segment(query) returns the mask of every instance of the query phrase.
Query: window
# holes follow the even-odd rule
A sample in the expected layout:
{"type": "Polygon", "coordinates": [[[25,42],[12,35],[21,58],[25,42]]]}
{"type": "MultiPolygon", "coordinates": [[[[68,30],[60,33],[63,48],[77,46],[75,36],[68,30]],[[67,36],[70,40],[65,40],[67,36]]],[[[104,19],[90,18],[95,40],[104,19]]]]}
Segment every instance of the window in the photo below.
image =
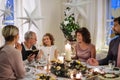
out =
{"type": "Polygon", "coordinates": [[[6,0],[6,4],[5,5],[6,9],[10,9],[10,14],[6,16],[7,15],[4,16],[3,21],[4,21],[3,24],[7,25],[12,24],[10,25],[14,24],[14,0],[6,0]]]}
{"type": "Polygon", "coordinates": [[[106,38],[106,44],[108,45],[111,40],[113,37],[112,38],[113,30],[112,32],[113,20],[114,16],[112,14],[112,9],[117,10],[115,9],[120,8],[120,0],[107,0],[106,14],[106,21],[107,19],[106,24],[106,35],[107,33],[106,38]],[[111,37],[110,38],[110,36],[111,36],[111,37]]]}

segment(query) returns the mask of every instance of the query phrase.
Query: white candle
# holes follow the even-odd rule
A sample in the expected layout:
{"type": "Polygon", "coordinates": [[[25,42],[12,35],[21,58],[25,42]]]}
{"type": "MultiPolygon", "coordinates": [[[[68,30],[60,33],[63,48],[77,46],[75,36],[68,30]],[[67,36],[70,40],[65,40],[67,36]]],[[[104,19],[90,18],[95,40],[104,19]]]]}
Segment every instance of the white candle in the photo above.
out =
{"type": "Polygon", "coordinates": [[[59,61],[60,59],[61,63],[64,63],[64,57],[63,56],[59,56],[58,59],[59,61]]]}
{"type": "Polygon", "coordinates": [[[67,60],[71,60],[71,46],[68,42],[65,46],[66,59],[67,60]]]}
{"type": "Polygon", "coordinates": [[[71,52],[71,46],[68,42],[65,46],[65,51],[67,52],[71,52]]]}

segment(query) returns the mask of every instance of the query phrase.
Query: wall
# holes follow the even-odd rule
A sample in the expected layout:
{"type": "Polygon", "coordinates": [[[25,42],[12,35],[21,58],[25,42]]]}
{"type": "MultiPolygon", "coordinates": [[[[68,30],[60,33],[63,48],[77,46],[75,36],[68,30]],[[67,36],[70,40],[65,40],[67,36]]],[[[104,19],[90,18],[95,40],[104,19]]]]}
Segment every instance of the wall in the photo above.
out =
{"type": "Polygon", "coordinates": [[[44,18],[44,20],[42,22],[43,25],[41,26],[43,27],[42,30],[43,31],[42,35],[43,35],[47,32],[48,32],[52,33],[55,39],[55,43],[57,46],[60,52],[63,52],[64,50],[64,43],[65,39],[63,34],[61,30],[60,29],[60,23],[61,23],[63,19],[62,15],[63,17],[64,11],[63,13],[63,8],[64,4],[63,6],[63,0],[41,0],[41,9],[42,15],[44,18]]]}
{"type": "MultiPolygon", "coordinates": [[[[25,28],[29,25],[25,24],[23,25],[21,24],[25,21],[23,20],[16,19],[19,17],[26,17],[24,9],[25,7],[28,11],[32,11],[36,5],[37,9],[37,14],[32,16],[40,16],[44,17],[44,19],[39,21],[36,21],[36,24],[39,26],[40,30],[40,31],[37,29],[32,25],[32,26],[31,30],[35,31],[37,34],[38,40],[38,44],[41,44],[41,40],[43,35],[47,32],[52,33],[55,39],[55,43],[60,51],[61,52],[65,51],[64,50],[65,39],[63,34],[61,30],[60,29],[60,23],[63,21],[64,17],[64,7],[63,2],[69,1],[67,0],[15,0],[15,17],[16,17],[15,21],[15,25],[17,25],[20,29],[20,41],[23,41],[24,39],[24,33],[28,30],[25,28]],[[34,2],[34,6],[33,4],[32,2],[34,2]]],[[[103,33],[101,32],[105,29],[104,28],[103,22],[105,15],[101,15],[104,13],[103,8],[104,10],[104,5],[101,3],[104,3],[104,0],[90,0],[91,3],[86,7],[88,9],[86,9],[88,16],[88,24],[87,23],[87,21],[84,21],[85,26],[87,25],[89,26],[86,27],[90,30],[91,34],[92,43],[94,43],[98,48],[103,47],[101,46],[105,43],[99,43],[101,42],[105,42],[103,40],[104,31],[103,33]],[[101,39],[98,38],[101,37],[101,39]]],[[[0,1],[1,7],[2,5],[1,9],[3,9],[3,6],[4,0],[0,1]]],[[[0,38],[0,40],[0,45],[2,42],[0,38]]],[[[84,26],[84,25],[81,24],[81,27],[84,26]]],[[[0,23],[1,21],[2,17],[1,19],[0,17],[0,23]]],[[[1,26],[0,28],[1,31],[1,26]]],[[[0,24],[1,25],[1,22],[0,24]]]]}

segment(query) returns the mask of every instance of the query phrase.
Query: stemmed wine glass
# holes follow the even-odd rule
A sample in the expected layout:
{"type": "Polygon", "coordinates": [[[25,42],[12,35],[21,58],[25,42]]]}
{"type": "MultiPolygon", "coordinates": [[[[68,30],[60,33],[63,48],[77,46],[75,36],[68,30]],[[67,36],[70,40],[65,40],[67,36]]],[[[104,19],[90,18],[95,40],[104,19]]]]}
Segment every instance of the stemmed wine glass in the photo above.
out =
{"type": "Polygon", "coordinates": [[[113,69],[115,66],[115,60],[109,60],[108,63],[109,69],[113,70],[113,69]]]}

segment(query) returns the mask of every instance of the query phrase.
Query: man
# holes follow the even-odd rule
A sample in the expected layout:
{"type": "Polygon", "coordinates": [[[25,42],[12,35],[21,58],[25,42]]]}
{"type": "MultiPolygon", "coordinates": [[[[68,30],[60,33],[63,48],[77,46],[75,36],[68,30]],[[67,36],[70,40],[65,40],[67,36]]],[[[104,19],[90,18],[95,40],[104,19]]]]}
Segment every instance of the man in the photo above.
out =
{"type": "Polygon", "coordinates": [[[22,46],[22,56],[23,60],[27,60],[26,59],[30,62],[34,60],[35,56],[35,54],[30,54],[29,56],[27,51],[30,50],[36,50],[36,47],[33,45],[35,45],[37,40],[36,33],[32,31],[27,31],[29,32],[26,32],[24,37],[25,41],[21,44],[22,46]]]}
{"type": "Polygon", "coordinates": [[[110,42],[108,54],[107,54],[106,58],[102,59],[98,61],[97,60],[92,58],[88,59],[88,61],[87,62],[91,65],[95,65],[93,66],[100,65],[107,65],[109,60],[115,60],[116,64],[117,67],[120,67],[120,64],[117,64],[119,60],[120,61],[118,58],[118,52],[120,40],[120,17],[118,17],[114,19],[114,23],[113,30],[117,37],[115,38],[110,42]]]}

